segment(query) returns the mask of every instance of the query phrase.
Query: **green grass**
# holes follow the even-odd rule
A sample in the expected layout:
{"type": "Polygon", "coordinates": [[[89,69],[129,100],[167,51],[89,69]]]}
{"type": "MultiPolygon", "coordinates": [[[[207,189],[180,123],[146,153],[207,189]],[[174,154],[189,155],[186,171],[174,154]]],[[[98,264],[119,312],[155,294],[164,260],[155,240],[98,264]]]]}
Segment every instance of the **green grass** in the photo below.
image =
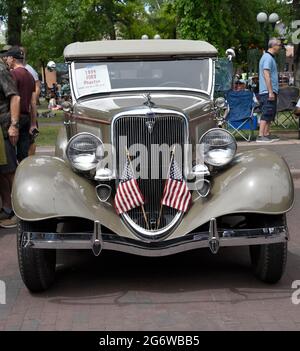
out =
{"type": "Polygon", "coordinates": [[[36,137],[36,142],[37,146],[53,146],[55,145],[58,133],[61,127],[59,126],[40,126],[39,129],[40,132],[37,138],[36,137]]]}
{"type": "MultiPolygon", "coordinates": [[[[59,111],[53,111],[53,112],[55,115],[55,117],[48,118],[42,117],[38,117],[38,123],[40,124],[45,123],[50,124],[55,123],[59,123],[63,121],[64,112],[61,110],[57,110],[59,111]]],[[[41,114],[45,112],[49,111],[47,101],[43,99],[40,99],[40,105],[37,106],[38,113],[41,114]]]]}
{"type": "MultiPolygon", "coordinates": [[[[48,118],[40,117],[38,118],[39,130],[40,133],[36,139],[36,146],[54,146],[56,142],[57,136],[60,129],[63,124],[63,119],[64,111],[52,111],[55,113],[55,117],[48,118]],[[45,124],[46,122],[47,126],[45,124]]],[[[40,100],[41,104],[38,107],[38,113],[40,114],[44,112],[48,111],[47,106],[47,102],[42,99],[40,100]]]]}
{"type": "Polygon", "coordinates": [[[44,123],[51,124],[53,124],[62,123],[63,119],[63,111],[55,111],[56,116],[54,117],[48,118],[42,117],[38,117],[38,122],[40,125],[44,123]]]}

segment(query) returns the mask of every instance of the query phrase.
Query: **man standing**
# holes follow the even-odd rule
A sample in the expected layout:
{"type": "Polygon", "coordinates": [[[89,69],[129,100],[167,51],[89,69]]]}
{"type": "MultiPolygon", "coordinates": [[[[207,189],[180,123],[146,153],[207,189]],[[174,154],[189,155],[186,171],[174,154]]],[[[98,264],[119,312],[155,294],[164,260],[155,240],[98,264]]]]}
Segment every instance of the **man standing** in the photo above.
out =
{"type": "Polygon", "coordinates": [[[11,193],[14,176],[17,165],[16,155],[14,145],[16,145],[19,137],[19,131],[20,99],[16,85],[4,62],[0,59],[0,126],[4,139],[5,160],[4,164],[0,165],[0,194],[2,202],[2,207],[0,211],[0,227],[3,221],[8,221],[8,225],[7,228],[11,228],[17,226],[17,220],[13,213],[11,201],[11,193]]]}
{"type": "Polygon", "coordinates": [[[270,134],[270,127],[271,123],[275,118],[277,110],[277,97],[279,89],[278,74],[277,66],[275,59],[275,55],[278,54],[281,48],[281,41],[275,38],[269,39],[268,47],[268,51],[264,53],[264,54],[260,60],[259,67],[259,99],[261,106],[261,118],[260,122],[259,135],[256,140],[258,142],[271,142],[275,141],[280,140],[277,136],[270,134]]]}
{"type": "Polygon", "coordinates": [[[16,46],[8,50],[6,54],[7,57],[6,61],[17,84],[17,86],[21,99],[21,113],[20,118],[19,139],[17,145],[17,158],[19,162],[28,156],[28,152],[30,143],[30,136],[33,130],[37,128],[36,120],[37,114],[35,87],[35,82],[32,76],[25,68],[23,64],[24,54],[22,50],[16,46]]]}

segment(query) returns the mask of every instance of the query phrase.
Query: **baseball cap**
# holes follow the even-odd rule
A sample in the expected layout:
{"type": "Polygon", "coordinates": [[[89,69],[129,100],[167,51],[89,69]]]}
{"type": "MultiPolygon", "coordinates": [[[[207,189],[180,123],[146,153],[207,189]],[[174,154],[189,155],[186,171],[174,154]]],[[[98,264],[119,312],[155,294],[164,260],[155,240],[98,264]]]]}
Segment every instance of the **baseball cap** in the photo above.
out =
{"type": "Polygon", "coordinates": [[[246,81],[242,79],[239,79],[234,83],[239,84],[246,84],[247,82],[246,81]]]}
{"type": "Polygon", "coordinates": [[[10,56],[16,59],[24,59],[24,52],[18,47],[12,47],[7,50],[4,50],[6,51],[0,53],[0,57],[6,57],[10,56]]]}

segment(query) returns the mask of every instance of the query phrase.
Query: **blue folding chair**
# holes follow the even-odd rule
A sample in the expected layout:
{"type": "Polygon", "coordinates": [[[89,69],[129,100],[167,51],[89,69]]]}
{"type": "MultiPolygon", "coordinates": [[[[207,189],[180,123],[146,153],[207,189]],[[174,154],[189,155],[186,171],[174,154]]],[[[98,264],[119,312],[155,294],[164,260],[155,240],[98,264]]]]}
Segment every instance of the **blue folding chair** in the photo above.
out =
{"type": "Polygon", "coordinates": [[[226,97],[228,108],[227,113],[225,117],[225,125],[227,129],[231,131],[232,134],[236,134],[240,135],[243,139],[249,142],[253,136],[253,132],[257,127],[257,119],[254,113],[254,109],[256,105],[253,92],[248,90],[244,90],[236,91],[231,90],[227,92],[226,97]],[[249,133],[244,132],[248,129],[249,133]]]}

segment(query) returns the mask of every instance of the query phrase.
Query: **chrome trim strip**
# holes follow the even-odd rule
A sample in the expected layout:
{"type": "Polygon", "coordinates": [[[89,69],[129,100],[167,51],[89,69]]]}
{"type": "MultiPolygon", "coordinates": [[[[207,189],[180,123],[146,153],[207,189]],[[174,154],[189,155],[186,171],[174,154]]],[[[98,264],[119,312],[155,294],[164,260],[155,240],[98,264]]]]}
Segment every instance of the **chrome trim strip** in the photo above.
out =
{"type": "MultiPolygon", "coordinates": [[[[175,239],[162,241],[153,243],[130,239],[118,236],[114,234],[101,234],[103,249],[123,252],[137,255],[153,257],[165,256],[200,248],[209,248],[209,232],[202,232],[200,233],[191,234],[175,239]]],[[[289,237],[288,230],[286,226],[271,228],[263,228],[244,230],[228,230],[218,231],[220,247],[272,244],[288,241],[289,237]]],[[[41,249],[92,249],[93,243],[93,233],[52,233],[30,232],[24,232],[23,237],[26,244],[24,248],[41,249]]]]}
{"type": "Polygon", "coordinates": [[[210,95],[211,99],[213,99],[214,91],[214,86],[215,80],[214,82],[215,72],[215,67],[214,62],[210,57],[209,62],[209,78],[208,87],[208,91],[210,95]]]}

